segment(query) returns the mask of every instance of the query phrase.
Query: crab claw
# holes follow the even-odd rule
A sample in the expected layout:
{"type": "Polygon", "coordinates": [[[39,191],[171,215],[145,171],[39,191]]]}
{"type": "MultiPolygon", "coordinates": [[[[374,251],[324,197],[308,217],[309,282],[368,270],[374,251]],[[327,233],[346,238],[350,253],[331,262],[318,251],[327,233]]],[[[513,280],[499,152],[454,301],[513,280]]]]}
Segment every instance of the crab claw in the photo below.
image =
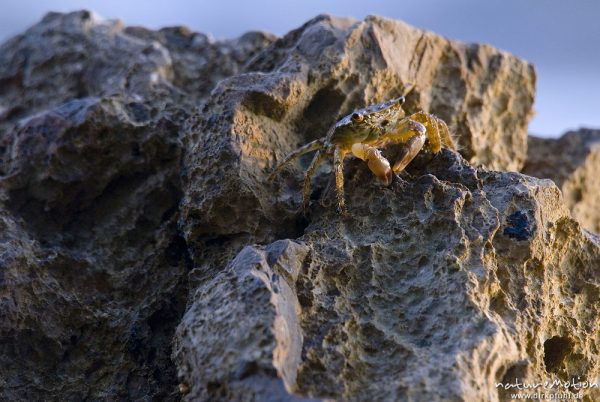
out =
{"type": "Polygon", "coordinates": [[[369,168],[378,179],[382,181],[387,186],[391,185],[393,172],[387,159],[381,155],[380,150],[365,144],[357,143],[352,145],[352,151],[353,155],[367,162],[369,168]]]}
{"type": "Polygon", "coordinates": [[[392,181],[392,170],[389,163],[385,158],[380,155],[382,159],[376,158],[372,159],[368,161],[368,166],[373,173],[378,177],[378,179],[382,181],[384,185],[389,186],[392,181]]]}

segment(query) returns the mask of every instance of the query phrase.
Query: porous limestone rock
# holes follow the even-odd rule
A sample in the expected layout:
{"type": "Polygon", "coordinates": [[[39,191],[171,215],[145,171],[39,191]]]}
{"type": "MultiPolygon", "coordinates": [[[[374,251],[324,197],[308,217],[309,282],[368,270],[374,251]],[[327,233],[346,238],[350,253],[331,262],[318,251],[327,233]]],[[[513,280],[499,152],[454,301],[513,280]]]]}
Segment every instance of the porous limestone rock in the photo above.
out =
{"type": "Polygon", "coordinates": [[[49,13],[38,23],[24,33],[9,40],[0,46],[0,155],[10,146],[11,134],[18,120],[44,110],[48,110],[70,100],[96,96],[127,95],[135,101],[151,102],[160,110],[174,104],[188,109],[202,104],[216,82],[229,75],[238,73],[249,58],[274,40],[271,35],[255,32],[248,33],[237,39],[215,42],[204,34],[191,32],[184,27],[176,27],[153,31],[138,27],[126,27],[119,20],[104,20],[90,11],[67,13],[49,13]]]}
{"type": "MultiPolygon", "coordinates": [[[[599,343],[600,307],[600,239],[585,231],[570,217],[555,183],[518,174],[474,169],[456,154],[445,149],[439,157],[421,156],[409,168],[410,177],[396,180],[389,189],[373,181],[369,170],[360,167],[347,176],[349,217],[339,216],[333,208],[318,207],[302,237],[243,249],[225,269],[200,286],[177,332],[175,353],[180,377],[190,391],[184,400],[194,401],[241,400],[255,401],[288,400],[280,397],[282,384],[290,393],[319,400],[362,401],[506,401],[510,394],[495,384],[532,383],[542,381],[600,381],[599,343]],[[270,384],[273,394],[264,395],[265,384],[270,384]]],[[[582,391],[590,402],[600,397],[599,389],[582,391]]],[[[333,199],[330,189],[323,197],[333,199]]]]}
{"type": "MultiPolygon", "coordinates": [[[[322,15],[312,20],[278,40],[251,61],[245,70],[265,72],[277,89],[265,94],[276,104],[275,113],[282,117],[274,119],[285,123],[285,117],[296,118],[302,139],[321,137],[332,122],[353,109],[406,94],[408,99],[406,108],[409,113],[423,110],[435,114],[446,121],[457,137],[463,153],[470,162],[498,169],[516,170],[521,167],[526,155],[527,126],[534,98],[536,74],[532,65],[512,55],[487,45],[469,44],[447,39],[428,31],[417,29],[402,22],[371,15],[361,22],[322,15]],[[289,103],[294,105],[293,110],[286,110],[289,103]]],[[[235,89],[242,89],[241,83],[235,82],[235,89]]]]}
{"type": "Polygon", "coordinates": [[[299,304],[295,290],[286,284],[297,280],[303,258],[306,254],[306,246],[283,239],[274,243],[263,251],[249,246],[243,249],[230,265],[196,289],[194,298],[195,302],[189,309],[180,324],[175,346],[183,387],[189,390],[186,396],[186,400],[277,401],[300,401],[308,399],[301,397],[296,397],[286,391],[285,385],[294,383],[302,346],[298,318],[299,304]],[[283,274],[289,281],[278,279],[283,274]],[[286,380],[277,377],[278,372],[286,380]]]}
{"type": "Polygon", "coordinates": [[[271,43],[275,38],[271,35],[252,31],[235,40],[214,41],[204,34],[191,32],[185,27],[164,28],[158,31],[153,31],[140,27],[126,27],[120,20],[105,20],[90,11],[80,11],[66,14],[50,12],[38,23],[24,33],[9,40],[0,46],[0,103],[3,119],[16,119],[34,112],[56,106],[68,100],[88,96],[106,96],[125,93],[137,98],[150,98],[154,101],[176,101],[184,104],[189,98],[197,104],[207,96],[216,82],[230,75],[236,74],[254,54],[271,43]]]}
{"type": "Polygon", "coordinates": [[[174,331],[183,314],[188,293],[187,276],[192,264],[184,238],[178,229],[178,206],[182,195],[181,164],[184,147],[180,129],[183,121],[206,98],[217,79],[237,72],[254,51],[272,42],[272,36],[253,32],[235,40],[217,42],[179,27],[155,31],[125,27],[118,21],[104,21],[88,11],[65,14],[49,13],[40,23],[0,46],[0,202],[0,399],[15,401],[53,400],[70,401],[93,400],[178,400],[176,369],[170,357],[174,331]]]}
{"type": "Polygon", "coordinates": [[[176,396],[175,370],[170,359],[171,338],[185,306],[187,273],[191,265],[183,238],[177,233],[177,206],[182,193],[179,172],[182,151],[176,125],[168,115],[157,114],[152,117],[151,109],[142,104],[114,98],[74,100],[25,120],[14,135],[6,175],[0,179],[3,201],[0,253],[0,342],[2,349],[0,356],[0,400],[66,400],[111,399],[140,400],[151,398],[170,400],[176,396]]]}
{"type": "Polygon", "coordinates": [[[302,161],[269,184],[265,177],[290,149],[323,135],[331,123],[352,109],[406,93],[408,113],[422,108],[448,121],[469,162],[505,169],[520,169],[526,152],[526,127],[533,101],[535,74],[532,65],[488,46],[463,44],[383,18],[369,17],[362,21],[320,16],[275,41],[269,34],[251,33],[234,40],[213,42],[207,36],[176,27],[155,31],[100,19],[84,11],[67,14],[51,13],[30,30],[0,45],[0,400],[179,400],[322,400],[478,400],[502,396],[492,383],[497,380],[598,376],[598,240],[570,219],[552,182],[474,168],[454,153],[422,154],[390,188],[380,187],[362,163],[348,161],[346,171],[349,218],[338,216],[332,204],[331,174],[324,169],[317,175],[307,215],[299,214],[302,161]]]}
{"type": "Polygon", "coordinates": [[[363,22],[320,15],[281,38],[252,58],[245,67],[246,73],[223,80],[217,86],[200,114],[194,116],[187,122],[186,129],[191,151],[186,154],[186,193],[182,207],[185,234],[196,262],[207,270],[223,266],[245,244],[301,235],[305,222],[297,215],[300,175],[286,176],[274,186],[267,184],[267,175],[287,153],[301,145],[324,135],[332,123],[356,108],[406,94],[408,113],[422,109],[436,114],[447,122],[457,137],[463,153],[472,163],[483,163],[495,168],[520,169],[526,153],[526,130],[534,95],[535,73],[531,65],[509,54],[484,45],[468,44],[448,40],[432,33],[411,27],[401,22],[378,17],[367,17],[363,22]],[[233,252],[223,253],[224,246],[233,252]]]}
{"type": "Polygon", "coordinates": [[[526,174],[538,177],[552,179],[562,191],[565,202],[575,218],[586,228],[600,234],[600,174],[600,130],[581,129],[577,131],[568,132],[558,139],[530,136],[528,142],[528,156],[522,171],[526,174]]]}

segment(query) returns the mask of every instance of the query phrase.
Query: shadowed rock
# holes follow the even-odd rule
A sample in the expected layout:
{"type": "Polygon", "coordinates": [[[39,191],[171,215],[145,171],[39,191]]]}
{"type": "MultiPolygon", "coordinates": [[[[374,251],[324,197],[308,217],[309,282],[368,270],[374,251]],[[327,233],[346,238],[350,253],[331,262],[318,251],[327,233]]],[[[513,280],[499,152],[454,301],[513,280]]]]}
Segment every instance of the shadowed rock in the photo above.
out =
{"type": "MultiPolygon", "coordinates": [[[[362,21],[319,16],[281,38],[254,32],[233,40],[213,42],[207,36],[176,27],[155,31],[102,20],[86,11],[68,14],[49,13],[38,25],[0,46],[0,201],[0,398],[11,400],[207,400],[287,401],[310,400],[497,400],[505,397],[494,382],[598,377],[597,353],[599,240],[571,219],[553,182],[469,165],[481,163],[497,169],[520,169],[525,158],[527,122],[533,101],[535,74],[532,65],[488,46],[463,44],[383,18],[369,17],[362,21]],[[342,217],[334,211],[332,177],[326,166],[317,173],[306,217],[299,212],[303,158],[270,184],[266,176],[286,152],[322,135],[338,118],[356,108],[406,93],[408,113],[423,109],[445,119],[458,138],[464,158],[446,149],[436,156],[424,151],[390,187],[381,187],[363,163],[350,159],[346,163],[346,194],[350,216],[342,217]]],[[[401,148],[384,150],[392,160],[401,148]]]]}
{"type": "Polygon", "coordinates": [[[177,228],[179,200],[182,196],[181,163],[184,148],[179,128],[195,106],[201,104],[216,81],[237,71],[254,50],[271,42],[270,35],[248,34],[237,40],[212,42],[204,35],[187,32],[183,29],[167,29],[155,32],[137,28],[125,28],[120,22],[104,21],[88,11],[66,14],[50,13],[38,24],[0,46],[0,137],[2,158],[0,188],[2,200],[0,258],[0,400],[178,400],[176,369],[170,358],[172,335],[183,313],[187,296],[187,274],[192,265],[185,240],[177,228]]]}
{"type": "Polygon", "coordinates": [[[25,121],[15,134],[7,175],[0,180],[4,198],[2,252],[0,341],[4,347],[1,359],[3,384],[0,388],[0,395],[8,400],[34,400],[49,399],[77,400],[104,398],[142,399],[148,397],[169,399],[175,388],[173,367],[169,357],[170,338],[185,306],[185,275],[189,267],[185,242],[176,231],[177,207],[181,194],[179,171],[181,148],[175,123],[160,113],[153,118],[144,105],[116,98],[86,99],[69,102],[51,111],[42,113],[25,121]]]}

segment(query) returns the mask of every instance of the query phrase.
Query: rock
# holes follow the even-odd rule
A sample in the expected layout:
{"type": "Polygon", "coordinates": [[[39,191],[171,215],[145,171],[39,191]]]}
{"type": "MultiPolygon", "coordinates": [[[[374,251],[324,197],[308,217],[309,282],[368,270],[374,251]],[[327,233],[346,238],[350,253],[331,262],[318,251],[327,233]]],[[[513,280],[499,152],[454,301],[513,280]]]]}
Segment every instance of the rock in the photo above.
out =
{"type": "Polygon", "coordinates": [[[535,74],[531,65],[515,57],[487,46],[462,44],[409,26],[401,22],[371,16],[361,22],[324,16],[319,16],[281,38],[250,60],[245,69],[247,73],[223,80],[217,86],[202,112],[189,120],[186,127],[191,150],[186,156],[186,193],[182,208],[185,236],[192,248],[194,260],[205,267],[204,271],[223,266],[247,243],[268,242],[278,238],[300,236],[306,222],[298,218],[300,175],[286,176],[278,183],[279,189],[266,182],[267,175],[288,152],[311,140],[324,136],[329,126],[342,116],[357,108],[400,95],[409,88],[407,107],[409,112],[422,108],[443,117],[457,135],[464,154],[474,163],[483,163],[496,168],[519,169],[524,161],[526,146],[526,128],[533,101],[535,74]],[[223,254],[224,244],[229,251],[223,254]]]}
{"type": "Polygon", "coordinates": [[[175,27],[153,31],[138,27],[125,27],[121,21],[104,20],[90,11],[80,11],[67,14],[48,13],[41,22],[3,44],[0,48],[0,83],[2,83],[1,104],[5,109],[4,118],[18,118],[36,111],[59,105],[67,100],[89,96],[105,96],[125,93],[138,98],[152,97],[153,101],[175,101],[184,105],[188,99],[199,105],[218,80],[238,72],[248,59],[274,40],[273,36],[257,32],[249,33],[237,39],[215,42],[204,34],[191,32],[186,27],[175,27]],[[54,97],[48,98],[47,93],[52,93],[54,97]]]}
{"type": "Polygon", "coordinates": [[[173,84],[184,91],[199,104],[203,102],[217,83],[223,79],[242,72],[245,64],[260,51],[269,45],[275,40],[275,36],[262,32],[249,32],[236,39],[215,41],[205,34],[190,31],[185,27],[178,27],[164,28],[157,31],[150,30],[140,27],[128,27],[124,29],[124,33],[149,42],[158,42],[168,50],[172,60],[170,76],[173,84]]]}
{"type": "MultiPolygon", "coordinates": [[[[508,393],[495,384],[560,380],[596,380],[600,375],[597,359],[600,285],[600,241],[571,218],[554,183],[519,174],[474,169],[453,152],[445,150],[435,159],[422,155],[409,169],[411,179],[396,181],[391,188],[381,188],[365,168],[347,177],[351,190],[347,194],[350,217],[340,217],[333,208],[316,208],[310,224],[300,239],[244,248],[226,268],[198,288],[188,312],[177,330],[175,355],[181,378],[192,390],[185,400],[281,400],[264,394],[263,384],[269,383],[274,395],[282,394],[275,372],[290,393],[321,400],[368,401],[491,401],[506,400],[508,393]]],[[[600,397],[597,389],[584,391],[589,401],[600,397]]]]}
{"type": "Polygon", "coordinates": [[[244,248],[228,267],[198,288],[195,293],[195,301],[184,317],[175,341],[175,351],[184,382],[189,389],[186,400],[277,401],[303,401],[308,399],[294,396],[287,392],[283,384],[294,384],[302,346],[302,339],[297,318],[299,303],[295,293],[280,276],[284,275],[292,283],[299,273],[302,259],[306,254],[305,246],[286,240],[273,243],[264,251],[249,247],[244,248]],[[277,268],[272,267],[268,261],[276,261],[277,268]],[[283,381],[277,377],[278,373],[283,377],[283,381]]]}
{"type": "Polygon", "coordinates": [[[523,173],[533,176],[552,179],[562,191],[565,202],[571,211],[574,218],[589,230],[600,233],[600,178],[597,173],[600,169],[600,130],[581,129],[574,132],[568,132],[558,139],[530,136],[527,160],[523,168],[523,173]]]}
{"type": "Polygon", "coordinates": [[[597,376],[598,239],[571,220],[554,183],[517,174],[474,168],[468,162],[500,169],[520,169],[526,153],[526,126],[533,100],[535,75],[532,65],[488,46],[460,44],[391,20],[371,16],[360,22],[321,15],[278,40],[267,34],[249,33],[235,40],[217,41],[179,27],[155,31],[100,19],[88,11],[65,14],[51,13],[30,30],[0,46],[0,345],[0,400],[256,400],[494,400],[501,396],[493,381],[597,376]],[[408,113],[424,108],[447,121],[458,138],[464,158],[446,149],[435,157],[424,151],[389,188],[379,186],[363,163],[348,159],[346,173],[349,218],[340,217],[332,206],[331,174],[325,166],[316,176],[307,215],[299,214],[301,177],[307,161],[303,159],[271,183],[267,175],[288,151],[324,134],[328,126],[350,110],[406,93],[408,113]]]}
{"type": "Polygon", "coordinates": [[[213,42],[203,35],[175,28],[156,32],[123,26],[120,22],[104,21],[88,11],[66,14],[50,13],[38,24],[0,46],[0,136],[2,160],[0,164],[0,345],[0,400],[178,400],[176,369],[170,358],[173,333],[184,312],[188,292],[187,275],[192,266],[186,243],[177,227],[179,203],[183,193],[181,179],[184,142],[180,132],[184,121],[204,100],[216,80],[236,72],[254,52],[272,41],[271,36],[252,32],[236,40],[213,42]]]}
{"type": "Polygon", "coordinates": [[[0,400],[35,400],[50,399],[73,400],[115,398],[134,399],[155,398],[168,400],[175,389],[175,371],[169,357],[171,338],[185,306],[186,274],[190,267],[184,240],[176,233],[177,206],[182,193],[179,172],[182,151],[176,124],[160,112],[155,115],[142,104],[114,98],[72,100],[27,120],[15,135],[7,174],[0,181],[4,201],[0,291],[1,299],[0,341],[4,347],[0,358],[2,383],[0,400]]]}
{"type": "Polygon", "coordinates": [[[73,99],[119,95],[127,95],[135,101],[147,101],[162,109],[174,104],[181,108],[189,109],[201,105],[217,81],[231,74],[236,74],[252,55],[273,41],[273,36],[260,33],[249,33],[237,39],[213,42],[206,35],[190,32],[184,27],[167,28],[156,32],[142,28],[126,27],[119,21],[105,20],[87,10],[67,14],[49,13],[39,23],[0,46],[0,138],[1,152],[9,147],[10,135],[17,121],[40,111],[47,110],[73,99]]]}
{"type": "MultiPolygon", "coordinates": [[[[401,22],[370,15],[362,22],[321,15],[277,41],[251,61],[245,69],[267,73],[271,85],[278,89],[270,97],[275,104],[293,105],[284,115],[296,119],[303,138],[321,137],[336,119],[356,108],[386,100],[407,92],[408,102],[406,108],[408,112],[423,110],[435,114],[447,122],[458,138],[463,153],[471,163],[481,163],[496,169],[517,170],[525,160],[527,126],[534,97],[536,76],[532,65],[509,54],[486,45],[461,43],[443,38],[433,33],[415,28],[401,22]]],[[[232,86],[240,90],[243,84],[237,81],[232,86]]],[[[283,114],[280,107],[274,107],[276,115],[283,114]]]]}

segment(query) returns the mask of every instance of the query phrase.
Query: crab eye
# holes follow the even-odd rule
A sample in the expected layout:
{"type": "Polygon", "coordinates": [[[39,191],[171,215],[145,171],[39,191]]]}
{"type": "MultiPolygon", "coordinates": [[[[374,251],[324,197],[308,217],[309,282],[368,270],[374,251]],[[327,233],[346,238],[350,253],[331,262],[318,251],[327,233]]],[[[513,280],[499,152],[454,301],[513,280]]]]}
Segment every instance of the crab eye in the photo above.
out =
{"type": "Polygon", "coordinates": [[[400,105],[404,104],[406,99],[404,98],[406,97],[402,96],[397,99],[397,103],[400,105]]]}
{"type": "Polygon", "coordinates": [[[363,116],[357,113],[353,113],[351,117],[352,121],[357,122],[361,122],[363,120],[363,116]]]}
{"type": "Polygon", "coordinates": [[[380,125],[383,127],[387,126],[389,124],[389,120],[386,119],[386,120],[381,121],[380,125]]]}

